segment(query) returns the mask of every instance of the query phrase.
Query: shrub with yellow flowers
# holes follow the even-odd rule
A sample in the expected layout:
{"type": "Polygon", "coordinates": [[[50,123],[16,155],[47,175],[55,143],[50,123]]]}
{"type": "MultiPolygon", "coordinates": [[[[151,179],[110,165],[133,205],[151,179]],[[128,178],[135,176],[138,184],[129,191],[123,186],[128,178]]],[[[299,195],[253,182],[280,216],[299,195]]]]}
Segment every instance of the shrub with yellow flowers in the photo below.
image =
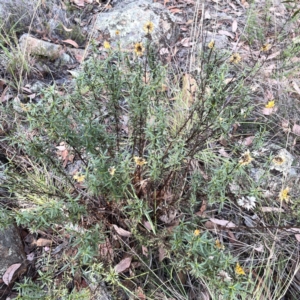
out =
{"type": "MultiPolygon", "coordinates": [[[[158,60],[159,55],[157,45],[153,45],[151,36],[157,29],[150,20],[142,26],[145,39],[135,42],[125,51],[106,40],[101,41],[101,46],[91,43],[94,53],[82,65],[82,70],[75,79],[72,87],[64,87],[58,92],[54,86],[42,91],[43,101],[30,103],[30,110],[23,110],[18,113],[24,124],[34,131],[27,135],[22,134],[22,126],[16,123],[10,143],[14,146],[18,145],[28,158],[26,165],[18,175],[8,175],[12,193],[23,199],[28,199],[39,208],[7,213],[10,219],[34,232],[42,232],[48,228],[64,232],[68,237],[68,246],[75,254],[71,258],[66,254],[67,265],[72,275],[97,272],[110,283],[127,290],[120,277],[133,282],[135,286],[145,285],[150,291],[155,285],[164,286],[166,281],[170,287],[170,296],[177,299],[178,281],[173,275],[175,270],[186,275],[199,285],[205,281],[216,296],[231,299],[243,292],[248,271],[239,257],[232,257],[226,236],[222,237],[218,228],[211,232],[205,225],[210,215],[204,213],[207,206],[211,213],[222,215],[223,209],[227,210],[225,216],[230,217],[229,208],[233,208],[241,214],[251,214],[260,208],[261,192],[259,184],[249,175],[259,162],[254,151],[260,147],[255,138],[252,145],[243,143],[244,129],[254,106],[243,76],[232,78],[233,74],[243,67],[241,55],[215,49],[215,39],[204,45],[201,55],[201,67],[184,76],[170,75],[170,70],[158,60]],[[63,157],[55,157],[57,145],[63,142],[68,143],[68,149],[63,149],[63,157]],[[229,187],[236,182],[241,183],[242,189],[232,192],[229,187]],[[97,267],[100,261],[106,268],[97,267]],[[122,269],[124,259],[127,267],[122,269]]],[[[275,197],[282,202],[290,201],[289,191],[286,185],[275,197]]],[[[277,166],[286,164],[286,158],[279,153],[269,163],[277,166]]],[[[121,32],[116,30],[114,36],[118,42],[121,32]]],[[[271,108],[276,104],[271,101],[265,105],[271,108]]],[[[9,117],[14,118],[16,113],[14,109],[9,117]]],[[[260,129],[255,135],[259,141],[260,129]]],[[[11,168],[16,172],[16,168],[12,163],[11,168]]]]}

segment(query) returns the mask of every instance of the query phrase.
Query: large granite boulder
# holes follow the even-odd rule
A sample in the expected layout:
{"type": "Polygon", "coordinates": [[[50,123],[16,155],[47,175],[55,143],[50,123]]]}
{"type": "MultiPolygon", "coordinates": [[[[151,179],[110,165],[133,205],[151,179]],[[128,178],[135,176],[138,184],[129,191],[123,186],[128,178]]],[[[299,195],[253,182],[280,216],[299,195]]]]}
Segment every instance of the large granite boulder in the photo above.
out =
{"type": "MultiPolygon", "coordinates": [[[[8,227],[4,228],[0,228],[0,299],[1,299],[8,294],[10,290],[5,283],[7,280],[3,279],[5,273],[7,274],[8,269],[12,266],[16,264],[21,264],[14,273],[11,273],[11,279],[9,282],[13,283],[16,277],[20,275],[26,271],[27,262],[26,257],[21,239],[17,228],[13,225],[9,225],[8,227]]],[[[0,207],[5,204],[9,203],[9,198],[8,194],[5,190],[1,185],[5,180],[5,165],[6,164],[2,163],[3,158],[4,157],[0,156],[0,207]]]]}
{"type": "Polygon", "coordinates": [[[159,3],[154,3],[150,0],[124,0],[120,2],[117,2],[116,6],[107,12],[103,12],[99,13],[96,20],[93,28],[94,32],[94,37],[99,37],[99,34],[105,35],[109,35],[110,39],[112,45],[116,45],[119,40],[122,48],[129,48],[136,43],[145,41],[145,32],[143,28],[146,23],[150,21],[154,24],[154,29],[151,35],[152,41],[159,46],[164,46],[174,44],[179,36],[179,29],[175,22],[176,20],[175,16],[167,10],[164,6],[159,3]]]}
{"type": "Polygon", "coordinates": [[[14,282],[16,278],[26,272],[27,266],[27,262],[23,247],[17,227],[11,226],[7,228],[0,230],[0,299],[6,299],[6,298],[10,292],[11,286],[14,282]],[[8,271],[15,266],[16,266],[15,271],[8,271]],[[9,287],[5,284],[8,283],[9,287]]]}
{"type": "Polygon", "coordinates": [[[3,275],[10,266],[17,263],[21,263],[21,264],[26,262],[26,258],[20,236],[16,227],[12,226],[0,230],[0,258],[1,256],[0,263],[0,277],[2,278],[3,275]]]}

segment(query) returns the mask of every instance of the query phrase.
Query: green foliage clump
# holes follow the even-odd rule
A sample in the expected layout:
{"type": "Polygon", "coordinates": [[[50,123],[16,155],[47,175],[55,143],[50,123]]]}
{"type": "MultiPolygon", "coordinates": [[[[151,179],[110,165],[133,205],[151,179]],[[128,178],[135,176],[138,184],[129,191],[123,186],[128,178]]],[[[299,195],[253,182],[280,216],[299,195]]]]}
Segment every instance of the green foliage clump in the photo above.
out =
{"type": "MultiPolygon", "coordinates": [[[[71,262],[76,261],[76,270],[81,270],[94,264],[99,257],[98,246],[105,238],[106,221],[96,222],[92,220],[87,228],[77,228],[79,223],[92,217],[95,204],[107,207],[114,206],[119,218],[125,218],[136,240],[155,250],[159,243],[156,236],[163,225],[164,204],[167,200],[171,208],[193,215],[197,206],[201,204],[201,196],[205,190],[210,203],[223,204],[230,199],[226,198],[227,188],[232,179],[230,173],[237,177],[240,171],[237,161],[220,163],[215,154],[207,150],[208,144],[216,142],[221,136],[227,138],[234,123],[244,120],[245,114],[251,112],[251,106],[241,114],[241,108],[251,101],[243,82],[243,78],[229,83],[225,80],[236,67],[227,61],[226,55],[211,50],[202,55],[202,71],[191,74],[194,79],[193,84],[186,86],[183,94],[177,93],[171,102],[163,87],[169,77],[166,68],[157,62],[155,50],[150,43],[145,46],[145,54],[133,56],[118,49],[108,50],[104,59],[99,59],[96,48],[93,56],[84,64],[82,70],[76,77],[72,87],[67,87],[60,93],[54,85],[43,91],[40,100],[23,105],[11,134],[5,141],[11,149],[21,149],[23,154],[30,158],[25,165],[10,164],[7,173],[7,186],[17,205],[24,207],[8,213],[11,219],[35,232],[51,228],[57,230],[63,223],[71,237],[71,247],[78,249],[75,257],[63,259],[65,272],[71,268],[71,262]],[[212,179],[208,185],[197,167],[191,167],[194,163],[207,165],[212,179]],[[152,233],[145,239],[139,228],[145,220],[149,223],[152,233]],[[184,95],[191,95],[193,90],[193,101],[188,102],[184,95]],[[75,171],[71,171],[73,161],[79,162],[75,171]],[[62,159],[59,150],[68,152],[62,159]]],[[[203,282],[211,278],[218,278],[221,271],[233,274],[235,261],[230,254],[215,248],[215,239],[208,233],[195,237],[189,222],[183,221],[167,242],[172,263],[167,268],[178,267],[203,282]]],[[[234,276],[234,281],[213,280],[209,283],[221,293],[233,299],[240,291],[243,280],[234,276]]],[[[106,274],[106,281],[117,283],[127,290],[118,280],[114,271],[106,274]]],[[[7,112],[14,111],[13,107],[6,107],[7,112]]],[[[192,216],[193,224],[200,222],[192,216]]]]}

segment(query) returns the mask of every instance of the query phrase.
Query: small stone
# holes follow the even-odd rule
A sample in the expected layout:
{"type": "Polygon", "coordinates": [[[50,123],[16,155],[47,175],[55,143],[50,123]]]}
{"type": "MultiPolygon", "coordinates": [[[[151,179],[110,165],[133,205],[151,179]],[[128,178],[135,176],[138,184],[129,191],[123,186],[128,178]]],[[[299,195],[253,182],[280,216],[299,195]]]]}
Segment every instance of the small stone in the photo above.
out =
{"type": "Polygon", "coordinates": [[[30,88],[30,90],[34,93],[40,92],[40,91],[46,87],[46,86],[43,82],[39,81],[36,81],[30,88]]]}
{"type": "Polygon", "coordinates": [[[120,2],[108,12],[104,13],[99,13],[96,20],[94,28],[96,29],[94,36],[96,39],[100,32],[105,33],[109,33],[111,40],[110,40],[112,47],[115,47],[119,41],[122,48],[132,47],[135,43],[142,42],[144,45],[147,39],[143,28],[146,23],[150,21],[153,23],[154,28],[151,34],[151,39],[155,45],[163,46],[163,43],[171,44],[175,42],[179,34],[178,27],[176,23],[176,17],[163,6],[159,3],[154,3],[149,0],[125,0],[120,2]]]}

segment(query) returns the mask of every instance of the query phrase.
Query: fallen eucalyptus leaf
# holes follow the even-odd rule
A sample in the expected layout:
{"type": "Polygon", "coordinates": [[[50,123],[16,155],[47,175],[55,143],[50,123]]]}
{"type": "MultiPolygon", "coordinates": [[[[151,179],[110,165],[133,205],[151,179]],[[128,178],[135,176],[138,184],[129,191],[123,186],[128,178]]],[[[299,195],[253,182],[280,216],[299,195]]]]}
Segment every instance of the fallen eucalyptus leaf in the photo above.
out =
{"type": "Polygon", "coordinates": [[[14,274],[16,271],[21,265],[20,263],[16,263],[18,264],[14,264],[9,267],[5,272],[2,279],[5,284],[8,285],[9,285],[12,279],[14,274]]]}

